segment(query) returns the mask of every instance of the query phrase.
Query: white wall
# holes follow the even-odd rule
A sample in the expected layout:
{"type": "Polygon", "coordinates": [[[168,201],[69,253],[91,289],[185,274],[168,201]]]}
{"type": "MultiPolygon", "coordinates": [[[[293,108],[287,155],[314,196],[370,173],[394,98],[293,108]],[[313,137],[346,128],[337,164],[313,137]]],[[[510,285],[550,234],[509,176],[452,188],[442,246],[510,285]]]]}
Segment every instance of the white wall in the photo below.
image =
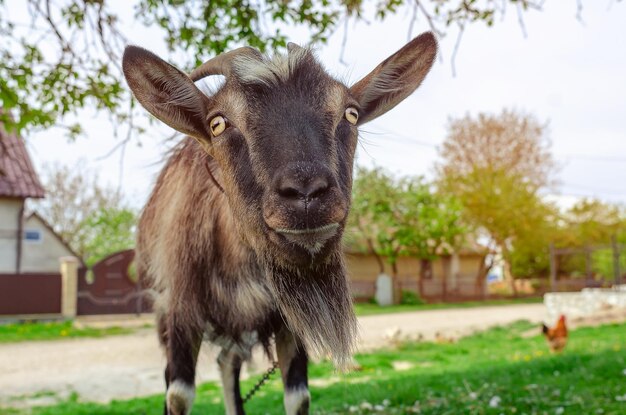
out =
{"type": "Polygon", "coordinates": [[[24,231],[31,230],[37,230],[41,232],[42,238],[40,242],[33,242],[26,240],[23,241],[22,252],[22,272],[26,273],[31,272],[45,272],[54,273],[59,272],[60,267],[59,258],[74,255],[58,238],[58,237],[49,230],[41,221],[37,216],[31,216],[24,222],[24,231]]]}
{"type": "Polygon", "coordinates": [[[546,305],[548,313],[548,323],[554,323],[562,313],[570,318],[586,317],[602,311],[614,308],[619,309],[626,309],[626,285],[622,285],[611,289],[593,288],[585,288],[580,292],[570,292],[548,293],[544,294],[544,304],[546,305]]]}
{"type": "Polygon", "coordinates": [[[18,217],[23,204],[23,200],[15,199],[0,198],[0,273],[16,273],[16,257],[18,221],[18,217]]]}

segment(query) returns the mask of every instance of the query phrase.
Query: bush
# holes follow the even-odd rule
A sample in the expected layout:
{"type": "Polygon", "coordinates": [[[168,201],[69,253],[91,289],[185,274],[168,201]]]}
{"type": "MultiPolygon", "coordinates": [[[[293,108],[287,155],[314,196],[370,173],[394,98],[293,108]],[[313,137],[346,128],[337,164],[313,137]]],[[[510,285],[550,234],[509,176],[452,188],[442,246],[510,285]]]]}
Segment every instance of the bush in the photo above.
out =
{"type": "Polygon", "coordinates": [[[401,293],[401,304],[406,305],[421,305],[426,303],[420,298],[418,294],[412,291],[403,290],[401,293]]]}

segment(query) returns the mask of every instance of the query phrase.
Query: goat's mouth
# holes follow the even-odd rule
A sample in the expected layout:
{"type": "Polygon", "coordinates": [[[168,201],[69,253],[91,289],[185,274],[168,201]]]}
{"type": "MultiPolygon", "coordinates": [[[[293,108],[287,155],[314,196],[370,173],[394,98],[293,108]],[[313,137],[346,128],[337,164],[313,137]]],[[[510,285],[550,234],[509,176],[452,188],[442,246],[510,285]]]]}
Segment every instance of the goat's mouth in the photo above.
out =
{"type": "Polygon", "coordinates": [[[307,251],[312,256],[313,256],[319,253],[329,240],[336,236],[340,227],[339,223],[333,223],[315,228],[295,229],[297,228],[272,228],[272,231],[283,241],[291,245],[294,245],[307,251]]]}

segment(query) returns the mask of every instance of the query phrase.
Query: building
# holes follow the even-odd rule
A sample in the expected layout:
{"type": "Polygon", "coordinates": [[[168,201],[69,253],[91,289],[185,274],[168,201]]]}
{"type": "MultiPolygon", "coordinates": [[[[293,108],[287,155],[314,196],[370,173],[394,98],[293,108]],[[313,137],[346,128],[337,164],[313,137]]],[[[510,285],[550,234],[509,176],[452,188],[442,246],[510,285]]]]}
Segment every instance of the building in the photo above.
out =
{"type": "Polygon", "coordinates": [[[25,202],[27,198],[44,198],[44,190],[34,170],[22,139],[14,134],[8,134],[0,124],[0,274],[20,274],[23,270],[24,248],[32,245],[42,243],[41,235],[34,232],[24,232],[24,216],[25,202]]]}
{"type": "Polygon", "coordinates": [[[61,313],[61,294],[62,286],[59,257],[76,256],[69,247],[57,236],[49,225],[38,214],[25,215],[25,203],[28,198],[44,198],[44,190],[33,167],[22,139],[16,135],[7,133],[0,123],[0,316],[25,315],[56,315],[61,313]]]}
{"type": "MultiPolygon", "coordinates": [[[[397,272],[397,282],[401,290],[416,292],[421,298],[432,301],[444,300],[451,301],[455,300],[482,299],[486,294],[486,278],[484,264],[488,249],[477,245],[463,248],[450,256],[440,257],[432,261],[421,261],[417,258],[407,257],[399,257],[396,264],[397,272]]],[[[346,264],[353,294],[356,300],[369,300],[374,297],[377,277],[381,272],[381,267],[377,258],[371,253],[359,252],[348,249],[346,253],[346,264]]],[[[386,258],[380,258],[386,275],[391,275],[391,268],[386,262],[386,258]]]]}

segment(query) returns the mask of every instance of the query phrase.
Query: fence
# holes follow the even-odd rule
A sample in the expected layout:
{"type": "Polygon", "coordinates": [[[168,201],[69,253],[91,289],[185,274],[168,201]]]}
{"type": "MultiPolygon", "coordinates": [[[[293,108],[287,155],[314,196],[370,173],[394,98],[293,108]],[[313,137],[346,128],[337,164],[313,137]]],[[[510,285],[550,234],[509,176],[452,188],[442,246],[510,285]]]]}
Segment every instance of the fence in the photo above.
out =
{"type": "Polygon", "coordinates": [[[134,250],[125,250],[113,254],[100,261],[92,267],[93,281],[89,282],[83,277],[78,279],[78,286],[77,315],[110,314],[138,314],[151,311],[151,304],[146,292],[140,281],[133,280],[131,271],[134,258],[134,250]]]}
{"type": "MultiPolygon", "coordinates": [[[[477,286],[475,282],[469,278],[457,280],[453,284],[449,281],[438,278],[419,280],[419,278],[401,278],[396,281],[402,291],[408,291],[416,293],[424,300],[431,302],[450,301],[450,302],[480,300],[501,296],[488,296],[484,285],[477,286]]],[[[376,290],[376,281],[371,281],[351,280],[350,285],[354,300],[360,302],[369,301],[374,298],[376,290]]]]}
{"type": "Polygon", "coordinates": [[[0,315],[5,319],[72,318],[78,315],[142,313],[151,311],[151,303],[146,292],[139,282],[129,277],[135,253],[131,250],[116,253],[104,259],[93,267],[94,281],[87,281],[87,269],[81,266],[79,260],[73,257],[61,258],[60,273],[34,274],[23,273],[17,274],[0,274],[0,315]]]}
{"type": "Polygon", "coordinates": [[[23,273],[21,274],[4,274],[0,275],[0,314],[5,316],[16,315],[60,314],[62,310],[62,278],[60,273],[23,273]]]}
{"type": "Polygon", "coordinates": [[[622,264],[623,260],[622,253],[624,247],[617,242],[617,238],[613,236],[610,245],[601,245],[578,247],[556,248],[554,244],[550,244],[550,292],[565,291],[563,288],[562,277],[566,277],[568,281],[573,281],[570,274],[580,275],[577,290],[592,287],[599,287],[606,284],[611,280],[616,287],[622,284],[623,278],[622,274],[625,268],[622,264]]]}

